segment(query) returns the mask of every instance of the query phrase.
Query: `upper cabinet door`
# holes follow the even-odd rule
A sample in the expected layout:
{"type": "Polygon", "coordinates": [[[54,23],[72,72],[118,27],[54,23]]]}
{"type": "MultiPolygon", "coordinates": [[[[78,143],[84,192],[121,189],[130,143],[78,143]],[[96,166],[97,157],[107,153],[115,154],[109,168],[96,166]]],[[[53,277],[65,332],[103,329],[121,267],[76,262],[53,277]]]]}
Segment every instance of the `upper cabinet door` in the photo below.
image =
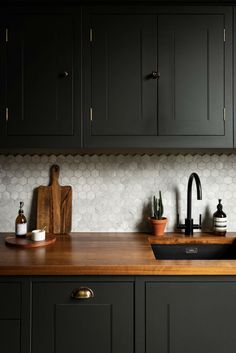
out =
{"type": "Polygon", "coordinates": [[[128,14],[120,14],[109,13],[105,14],[93,14],[91,17],[90,39],[91,43],[91,110],[91,136],[114,136],[157,135],[157,106],[156,102],[157,90],[157,80],[153,78],[152,74],[157,68],[157,21],[156,16],[152,15],[128,14]]]}
{"type": "Polygon", "coordinates": [[[210,135],[219,136],[225,134],[225,70],[224,66],[225,50],[225,23],[223,14],[193,14],[189,13],[185,14],[158,15],[158,53],[160,78],[158,84],[159,130],[159,135],[210,135]]]}
{"type": "Polygon", "coordinates": [[[73,135],[73,106],[72,102],[73,76],[73,23],[70,14],[57,14],[29,13],[23,14],[11,15],[7,24],[6,37],[7,44],[6,63],[7,67],[6,78],[6,100],[8,111],[7,135],[73,135]]]}
{"type": "Polygon", "coordinates": [[[151,6],[139,7],[135,6],[120,8],[95,7],[85,12],[84,23],[84,59],[83,63],[84,73],[83,87],[84,91],[84,147],[101,148],[111,147],[124,148],[233,148],[232,76],[232,8],[217,6],[179,6],[159,7],[151,6]]]}

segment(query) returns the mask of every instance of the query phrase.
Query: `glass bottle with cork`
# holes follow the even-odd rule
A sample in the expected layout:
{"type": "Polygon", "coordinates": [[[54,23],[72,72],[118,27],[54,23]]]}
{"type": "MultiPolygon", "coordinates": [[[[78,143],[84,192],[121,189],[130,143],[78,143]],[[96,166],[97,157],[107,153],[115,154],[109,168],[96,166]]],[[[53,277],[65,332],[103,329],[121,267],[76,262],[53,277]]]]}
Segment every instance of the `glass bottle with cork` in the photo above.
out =
{"type": "Polygon", "coordinates": [[[21,200],[19,209],[18,214],[17,218],[16,216],[15,225],[15,233],[16,237],[20,237],[22,238],[26,237],[27,233],[27,220],[24,214],[23,205],[24,207],[24,201],[23,203],[21,200]]]}

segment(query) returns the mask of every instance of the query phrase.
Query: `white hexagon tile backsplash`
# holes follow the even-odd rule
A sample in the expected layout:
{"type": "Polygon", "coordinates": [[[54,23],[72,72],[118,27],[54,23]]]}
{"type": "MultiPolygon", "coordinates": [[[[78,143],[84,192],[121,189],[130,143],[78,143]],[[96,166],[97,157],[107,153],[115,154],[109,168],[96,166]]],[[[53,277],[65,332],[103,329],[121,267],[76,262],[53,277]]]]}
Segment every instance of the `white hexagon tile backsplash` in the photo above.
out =
{"type": "Polygon", "coordinates": [[[202,213],[204,230],[210,229],[212,224],[212,215],[216,209],[218,198],[222,199],[224,210],[228,217],[228,231],[236,231],[236,155],[207,155],[186,155],[84,155],[50,156],[42,155],[8,156],[0,155],[0,207],[1,211],[0,232],[13,231],[19,203],[24,200],[24,210],[29,223],[29,231],[35,226],[35,196],[34,189],[40,185],[48,185],[49,179],[49,169],[51,165],[57,163],[60,167],[60,184],[65,185],[71,185],[73,189],[73,204],[72,231],[149,231],[150,227],[147,221],[151,209],[150,205],[152,196],[161,190],[164,204],[164,215],[169,219],[167,231],[175,230],[177,211],[180,215],[180,219],[183,223],[186,216],[187,200],[187,184],[189,176],[192,172],[198,173],[201,179],[203,195],[202,201],[196,200],[196,189],[193,183],[193,214],[195,223],[198,222],[199,213],[202,213]]]}

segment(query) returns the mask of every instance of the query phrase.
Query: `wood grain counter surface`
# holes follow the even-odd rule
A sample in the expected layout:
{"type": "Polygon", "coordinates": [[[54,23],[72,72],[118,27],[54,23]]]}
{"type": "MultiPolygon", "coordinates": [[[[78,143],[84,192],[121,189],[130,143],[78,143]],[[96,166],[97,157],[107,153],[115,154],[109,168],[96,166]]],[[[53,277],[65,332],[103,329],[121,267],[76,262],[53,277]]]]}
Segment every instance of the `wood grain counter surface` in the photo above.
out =
{"type": "MultiPolygon", "coordinates": [[[[58,235],[55,243],[47,247],[28,249],[24,249],[12,248],[5,245],[4,239],[7,234],[0,234],[0,275],[92,275],[236,275],[236,260],[156,260],[149,243],[158,241],[157,238],[144,233],[72,233],[69,235],[58,235]]],[[[182,242],[183,237],[173,237],[173,234],[167,233],[161,241],[176,243],[182,242]]],[[[226,237],[218,237],[218,242],[231,242],[235,241],[236,233],[228,233],[226,237]]],[[[213,237],[206,237],[203,235],[204,242],[214,242],[213,237]]],[[[193,238],[188,238],[190,242],[196,242],[196,236],[193,238]]]]}

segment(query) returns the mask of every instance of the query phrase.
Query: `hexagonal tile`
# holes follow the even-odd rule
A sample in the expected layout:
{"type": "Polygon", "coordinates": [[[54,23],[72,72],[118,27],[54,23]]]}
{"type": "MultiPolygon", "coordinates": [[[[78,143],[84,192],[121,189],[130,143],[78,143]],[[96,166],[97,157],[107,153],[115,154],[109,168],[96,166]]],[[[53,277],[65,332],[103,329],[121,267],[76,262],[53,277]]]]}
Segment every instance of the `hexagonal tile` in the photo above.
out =
{"type": "MultiPolygon", "coordinates": [[[[111,208],[115,217],[112,229],[124,231],[126,230],[135,231],[138,223],[143,230],[148,226],[146,221],[142,220],[144,203],[154,194],[161,190],[166,214],[169,219],[168,230],[173,230],[176,221],[175,212],[175,202],[176,192],[179,192],[179,202],[182,218],[186,217],[186,208],[187,186],[189,175],[194,171],[198,173],[202,181],[203,195],[203,201],[194,202],[194,217],[198,218],[198,213],[204,213],[205,207],[210,207],[212,214],[216,208],[217,198],[222,197],[225,210],[230,210],[232,217],[236,218],[236,209],[234,205],[236,198],[236,155],[228,155],[206,154],[168,155],[137,155],[92,155],[81,155],[21,156],[0,156],[0,198],[16,204],[16,209],[20,198],[27,201],[29,210],[32,197],[33,189],[40,185],[47,185],[49,178],[49,167],[56,162],[61,166],[61,176],[60,181],[62,185],[72,185],[73,191],[73,230],[82,229],[86,231],[100,229],[108,231],[107,221],[111,208]]],[[[15,209],[8,206],[9,215],[3,223],[4,227],[11,223],[15,216],[15,209]]],[[[234,227],[233,222],[229,226],[234,227]]]]}
{"type": "Polygon", "coordinates": [[[31,171],[29,170],[24,170],[23,175],[27,178],[29,178],[31,175],[31,171]]]}

